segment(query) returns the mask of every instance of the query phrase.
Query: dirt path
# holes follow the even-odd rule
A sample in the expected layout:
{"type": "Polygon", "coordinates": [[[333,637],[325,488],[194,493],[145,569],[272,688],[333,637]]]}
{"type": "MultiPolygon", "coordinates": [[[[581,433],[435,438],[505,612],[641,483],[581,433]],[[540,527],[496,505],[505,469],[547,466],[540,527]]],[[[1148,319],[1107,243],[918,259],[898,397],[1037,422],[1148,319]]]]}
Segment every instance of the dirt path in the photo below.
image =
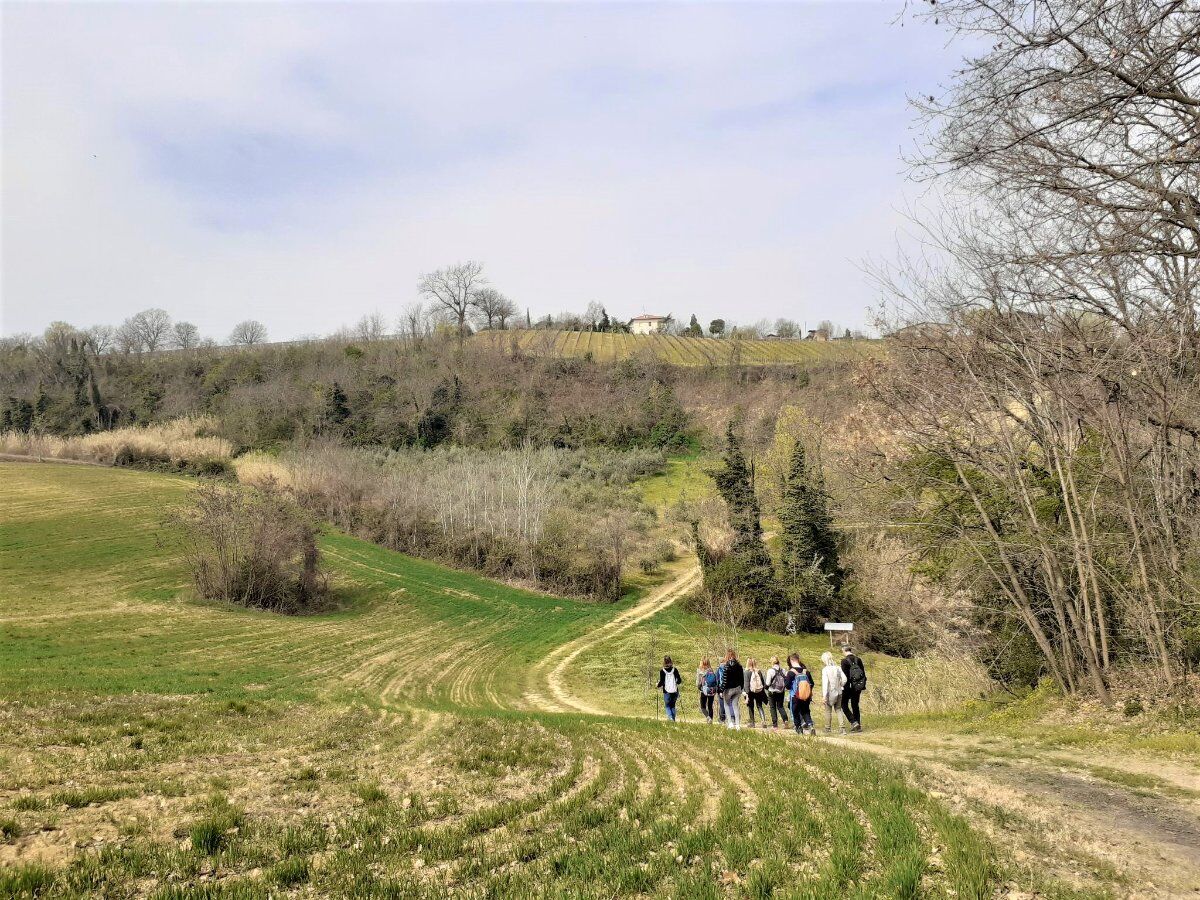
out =
{"type": "MultiPolygon", "coordinates": [[[[1159,760],[1149,756],[1011,742],[977,735],[884,729],[850,737],[794,738],[790,732],[763,730],[760,734],[797,742],[815,740],[881,755],[908,768],[921,786],[969,819],[1000,847],[1011,870],[1046,876],[1086,889],[1101,888],[1118,897],[1200,897],[1200,768],[1176,761],[1159,760]]],[[[526,708],[602,716],[611,714],[569,691],[566,671],[582,654],[657,614],[698,584],[701,572],[694,565],[609,621],[553,651],[537,666],[535,685],[523,698],[526,708]]],[[[1011,884],[1006,893],[1013,898],[1037,896],[1011,884]]]]}
{"type": "Polygon", "coordinates": [[[857,736],[822,740],[882,755],[911,768],[923,786],[987,832],[1019,868],[1042,871],[1079,886],[1103,885],[1119,897],[1199,897],[1200,889],[1200,772],[1194,766],[1138,755],[1088,752],[1077,748],[1065,751],[1028,744],[992,741],[971,735],[884,730],[857,736]]]}
{"type": "Polygon", "coordinates": [[[584,652],[616,636],[661,611],[698,585],[700,577],[699,567],[694,565],[689,567],[671,581],[657,588],[636,604],[601,626],[552,651],[538,667],[536,677],[537,683],[544,685],[544,690],[534,689],[525,695],[527,706],[540,710],[557,712],[574,711],[595,715],[607,715],[605,711],[572,694],[568,689],[564,675],[571,663],[584,652]]]}

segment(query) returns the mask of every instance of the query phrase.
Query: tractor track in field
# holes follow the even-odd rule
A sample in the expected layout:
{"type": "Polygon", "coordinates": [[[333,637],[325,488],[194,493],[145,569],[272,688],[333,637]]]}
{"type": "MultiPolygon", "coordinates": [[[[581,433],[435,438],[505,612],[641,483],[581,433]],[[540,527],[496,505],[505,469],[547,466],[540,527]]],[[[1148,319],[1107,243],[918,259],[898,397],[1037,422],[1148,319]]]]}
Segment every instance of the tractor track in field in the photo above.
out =
{"type": "Polygon", "coordinates": [[[584,652],[619,635],[670,606],[680,597],[697,586],[700,578],[699,566],[691,566],[675,578],[652,591],[647,596],[606,623],[555,649],[539,664],[536,674],[537,682],[544,687],[545,693],[539,688],[532,689],[525,694],[525,702],[530,708],[551,712],[575,711],[600,716],[610,715],[607,711],[594,706],[568,690],[565,673],[570,664],[584,652]]]}

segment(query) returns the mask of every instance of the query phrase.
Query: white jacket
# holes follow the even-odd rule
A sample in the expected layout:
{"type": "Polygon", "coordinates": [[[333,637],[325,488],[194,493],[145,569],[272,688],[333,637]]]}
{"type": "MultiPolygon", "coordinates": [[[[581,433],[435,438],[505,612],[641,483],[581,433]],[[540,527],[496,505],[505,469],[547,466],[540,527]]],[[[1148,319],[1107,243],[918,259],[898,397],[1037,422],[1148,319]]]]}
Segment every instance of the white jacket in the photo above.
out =
{"type": "Polygon", "coordinates": [[[836,705],[840,700],[846,682],[846,678],[840,667],[835,664],[823,666],[821,678],[823,701],[829,705],[836,705]]]}

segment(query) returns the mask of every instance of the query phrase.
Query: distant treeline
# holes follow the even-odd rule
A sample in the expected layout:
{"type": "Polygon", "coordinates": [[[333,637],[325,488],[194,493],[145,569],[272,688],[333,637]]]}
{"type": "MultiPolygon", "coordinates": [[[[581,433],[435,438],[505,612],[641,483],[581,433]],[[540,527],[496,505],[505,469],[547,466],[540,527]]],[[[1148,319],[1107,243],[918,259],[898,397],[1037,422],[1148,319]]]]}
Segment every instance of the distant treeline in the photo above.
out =
{"type": "Polygon", "coordinates": [[[0,430],[71,436],[135,424],[152,424],[190,415],[210,415],[237,450],[277,448],[313,436],[336,437],[353,446],[392,448],[454,446],[491,448],[523,446],[680,449],[693,439],[690,417],[680,396],[689,396],[691,406],[724,403],[731,379],[749,383],[803,383],[807,373],[789,368],[727,372],[684,370],[650,360],[629,359],[608,363],[579,359],[536,358],[515,345],[458,344],[449,336],[380,341],[325,340],[305,344],[252,346],[237,349],[197,348],[175,354],[98,352],[86,333],[58,323],[41,338],[0,343],[0,430]]]}

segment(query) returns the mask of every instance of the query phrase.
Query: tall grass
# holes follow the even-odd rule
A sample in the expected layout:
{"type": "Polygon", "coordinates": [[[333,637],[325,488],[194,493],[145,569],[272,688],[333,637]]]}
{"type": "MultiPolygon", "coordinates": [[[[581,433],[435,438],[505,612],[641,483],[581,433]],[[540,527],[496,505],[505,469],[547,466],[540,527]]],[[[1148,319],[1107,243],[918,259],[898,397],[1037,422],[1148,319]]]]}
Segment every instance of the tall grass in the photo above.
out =
{"type": "Polygon", "coordinates": [[[11,431],[0,433],[0,453],[46,458],[79,460],[111,465],[145,462],[163,462],[177,465],[229,460],[233,454],[233,446],[229,441],[213,434],[216,424],[212,417],[184,417],[163,424],[144,426],[133,426],[81,436],[66,437],[11,431]]]}

